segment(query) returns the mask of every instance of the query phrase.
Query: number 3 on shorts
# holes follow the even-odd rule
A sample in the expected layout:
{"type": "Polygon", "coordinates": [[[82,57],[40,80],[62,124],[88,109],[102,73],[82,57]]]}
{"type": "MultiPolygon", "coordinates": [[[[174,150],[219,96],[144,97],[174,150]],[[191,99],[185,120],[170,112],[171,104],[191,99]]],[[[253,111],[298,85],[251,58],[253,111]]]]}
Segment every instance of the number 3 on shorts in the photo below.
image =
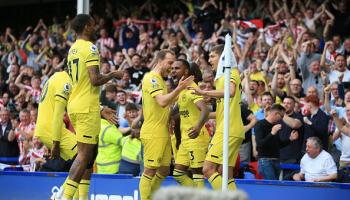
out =
{"type": "Polygon", "coordinates": [[[194,158],[193,151],[188,152],[190,153],[191,159],[193,162],[194,158]]]}

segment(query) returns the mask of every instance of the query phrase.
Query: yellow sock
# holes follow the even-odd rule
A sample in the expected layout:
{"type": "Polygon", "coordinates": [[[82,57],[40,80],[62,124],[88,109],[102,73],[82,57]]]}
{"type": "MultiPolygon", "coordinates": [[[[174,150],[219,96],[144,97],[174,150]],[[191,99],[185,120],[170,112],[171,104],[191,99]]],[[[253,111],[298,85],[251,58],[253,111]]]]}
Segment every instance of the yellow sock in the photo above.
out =
{"type": "Polygon", "coordinates": [[[139,187],[141,200],[150,200],[151,198],[151,191],[152,181],[152,177],[147,175],[143,173],[140,179],[139,187]]]}
{"type": "Polygon", "coordinates": [[[184,186],[191,186],[191,187],[195,186],[195,182],[189,177],[187,176],[186,172],[182,171],[183,170],[174,169],[173,174],[174,179],[181,185],[184,186]]]}
{"type": "Polygon", "coordinates": [[[90,180],[86,180],[82,179],[80,183],[78,189],[79,187],[79,199],[85,199],[83,200],[87,199],[86,200],[88,199],[89,188],[90,184],[90,180]]]}
{"type": "Polygon", "coordinates": [[[158,173],[156,173],[152,180],[152,182],[151,193],[152,193],[159,189],[161,184],[163,181],[165,177],[158,173]]]}
{"type": "Polygon", "coordinates": [[[205,186],[204,179],[204,175],[202,174],[193,174],[193,180],[195,184],[198,188],[204,188],[205,186]]]}
{"type": "Polygon", "coordinates": [[[211,185],[214,190],[221,190],[222,186],[222,179],[221,174],[220,176],[217,172],[213,174],[208,180],[209,181],[211,185]]]}
{"type": "Polygon", "coordinates": [[[229,179],[228,182],[228,189],[231,190],[236,190],[237,188],[236,189],[235,179],[233,178],[231,179],[229,179]]]}
{"type": "Polygon", "coordinates": [[[72,180],[68,177],[66,181],[65,180],[64,192],[63,197],[67,199],[72,199],[75,193],[78,188],[78,183],[72,180]]]}
{"type": "Polygon", "coordinates": [[[79,185],[78,188],[75,193],[73,199],[79,199],[79,185]]]}

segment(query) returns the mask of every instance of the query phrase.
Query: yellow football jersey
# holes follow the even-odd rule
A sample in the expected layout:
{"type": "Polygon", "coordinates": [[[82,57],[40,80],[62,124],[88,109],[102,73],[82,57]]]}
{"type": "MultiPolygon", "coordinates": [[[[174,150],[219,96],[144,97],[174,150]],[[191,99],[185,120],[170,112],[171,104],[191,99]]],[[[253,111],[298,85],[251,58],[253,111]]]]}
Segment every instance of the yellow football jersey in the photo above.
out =
{"type": "Polygon", "coordinates": [[[253,102],[253,103],[249,105],[249,109],[254,113],[258,111],[260,108],[260,107],[257,103],[253,102]]]}
{"type": "Polygon", "coordinates": [[[58,100],[66,104],[71,91],[71,87],[69,75],[64,71],[62,72],[57,72],[52,76],[50,78],[45,84],[42,91],[38,111],[38,116],[36,124],[35,135],[38,136],[47,136],[52,137],[52,128],[51,123],[53,119],[53,116],[55,104],[55,100],[58,100]]]}
{"type": "Polygon", "coordinates": [[[167,94],[167,88],[165,82],[161,76],[161,75],[151,71],[144,76],[142,83],[142,106],[144,117],[144,122],[141,129],[140,137],[146,139],[158,138],[162,138],[169,137],[168,130],[169,107],[162,108],[156,101],[155,96],[159,94],[167,94]]]}
{"type": "Polygon", "coordinates": [[[72,92],[70,97],[68,103],[67,109],[69,113],[80,113],[99,112],[99,87],[93,86],[90,81],[88,71],[88,67],[93,66],[100,66],[100,58],[99,53],[97,48],[94,44],[89,41],[78,39],[71,47],[68,53],[68,72],[71,79],[72,85],[72,92]]]}
{"type": "MultiPolygon", "coordinates": [[[[230,98],[230,111],[229,132],[229,136],[231,136],[243,138],[245,137],[244,128],[243,121],[242,123],[240,104],[241,100],[240,87],[241,82],[239,72],[236,68],[231,71],[230,81],[234,83],[235,85],[235,96],[230,98]]],[[[217,100],[216,119],[216,135],[218,132],[223,135],[224,127],[224,98],[218,98],[217,100]]],[[[215,85],[217,90],[223,90],[224,88],[224,76],[223,76],[216,80],[215,85]]]]}
{"type": "MultiPolygon", "coordinates": [[[[275,99],[275,103],[278,104],[282,104],[283,102],[283,101],[280,97],[276,95],[275,99]]],[[[286,93],[287,93],[287,87],[284,87],[283,89],[282,87],[282,91],[286,93]]]]}
{"type": "MultiPolygon", "coordinates": [[[[179,95],[178,101],[177,101],[179,109],[180,119],[181,141],[181,143],[189,143],[193,145],[197,143],[202,143],[206,141],[208,142],[209,140],[209,135],[207,130],[203,125],[203,127],[200,134],[197,138],[193,139],[190,139],[188,135],[192,127],[196,126],[201,116],[201,111],[197,108],[196,103],[197,102],[204,99],[202,98],[204,97],[193,94],[192,95],[193,91],[185,89],[179,95]]],[[[198,87],[197,84],[193,83],[192,82],[191,87],[198,87]]]]}

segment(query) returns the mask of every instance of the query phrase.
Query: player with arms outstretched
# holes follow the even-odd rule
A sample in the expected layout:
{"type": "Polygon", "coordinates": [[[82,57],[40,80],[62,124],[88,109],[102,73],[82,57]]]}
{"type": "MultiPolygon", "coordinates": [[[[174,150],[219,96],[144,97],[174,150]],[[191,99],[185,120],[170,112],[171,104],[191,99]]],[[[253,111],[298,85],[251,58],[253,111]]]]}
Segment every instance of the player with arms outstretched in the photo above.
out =
{"type": "MultiPolygon", "coordinates": [[[[216,116],[216,131],[209,145],[209,149],[205,161],[203,168],[203,172],[206,178],[207,178],[214,189],[220,190],[222,186],[222,176],[221,176],[223,157],[223,138],[224,116],[224,76],[222,76],[215,81],[216,90],[206,91],[194,87],[192,88],[196,94],[216,98],[217,103],[216,116]]],[[[236,65],[231,71],[230,82],[230,108],[229,115],[230,113],[229,145],[229,174],[228,189],[235,190],[236,186],[233,177],[234,168],[239,151],[240,146],[245,136],[244,127],[241,117],[241,113],[240,104],[241,100],[240,91],[240,83],[241,85],[240,75],[236,65]]],[[[219,60],[224,48],[224,45],[219,45],[214,47],[213,47],[209,55],[209,61],[214,71],[217,71],[219,60]]]]}

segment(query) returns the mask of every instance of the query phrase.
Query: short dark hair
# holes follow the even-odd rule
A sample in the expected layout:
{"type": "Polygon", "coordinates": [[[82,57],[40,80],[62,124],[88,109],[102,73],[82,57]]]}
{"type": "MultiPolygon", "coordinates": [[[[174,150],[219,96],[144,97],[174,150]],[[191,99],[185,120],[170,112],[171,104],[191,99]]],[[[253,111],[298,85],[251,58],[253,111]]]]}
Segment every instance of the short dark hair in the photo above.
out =
{"type": "Polygon", "coordinates": [[[136,53],[130,58],[136,57],[134,56],[139,56],[137,57],[142,58],[140,54],[136,53]]]}
{"type": "Polygon", "coordinates": [[[117,89],[115,85],[111,84],[107,85],[106,84],[105,90],[106,92],[110,92],[115,93],[117,92],[117,89]]]}
{"type": "Polygon", "coordinates": [[[258,86],[259,84],[260,83],[256,80],[251,80],[248,82],[253,82],[257,84],[258,86]]]}
{"type": "Polygon", "coordinates": [[[164,49],[160,50],[157,54],[156,59],[157,61],[162,60],[164,60],[167,54],[171,54],[175,56],[175,53],[171,50],[167,49],[164,49]]]}
{"type": "Polygon", "coordinates": [[[273,95],[268,91],[266,91],[261,95],[264,96],[270,96],[273,100],[273,95]]]}
{"type": "Polygon", "coordinates": [[[78,14],[72,21],[71,25],[73,30],[79,35],[80,34],[84,31],[85,26],[92,20],[91,16],[90,16],[86,14],[78,14]]]}
{"type": "Polygon", "coordinates": [[[294,97],[290,96],[285,96],[284,99],[291,99],[295,104],[296,101],[294,97]]]}
{"type": "Polygon", "coordinates": [[[343,54],[339,53],[335,55],[337,56],[334,57],[334,61],[335,59],[336,61],[337,57],[341,56],[345,58],[347,57],[343,54]]]}
{"type": "Polygon", "coordinates": [[[117,93],[124,93],[126,95],[127,94],[126,91],[122,90],[117,90],[117,93]]]}
{"type": "Polygon", "coordinates": [[[136,104],[132,103],[128,103],[125,108],[126,111],[135,110],[139,110],[138,106],[136,104]]]}
{"type": "Polygon", "coordinates": [[[214,46],[211,50],[211,52],[215,52],[216,54],[221,55],[224,49],[224,46],[225,45],[222,44],[214,46]]]}
{"type": "Polygon", "coordinates": [[[265,110],[268,111],[273,112],[271,111],[285,112],[285,109],[282,105],[278,104],[274,103],[276,104],[271,105],[270,107],[265,110]]]}
{"type": "Polygon", "coordinates": [[[19,112],[30,114],[30,111],[28,109],[24,109],[19,112]]]}

